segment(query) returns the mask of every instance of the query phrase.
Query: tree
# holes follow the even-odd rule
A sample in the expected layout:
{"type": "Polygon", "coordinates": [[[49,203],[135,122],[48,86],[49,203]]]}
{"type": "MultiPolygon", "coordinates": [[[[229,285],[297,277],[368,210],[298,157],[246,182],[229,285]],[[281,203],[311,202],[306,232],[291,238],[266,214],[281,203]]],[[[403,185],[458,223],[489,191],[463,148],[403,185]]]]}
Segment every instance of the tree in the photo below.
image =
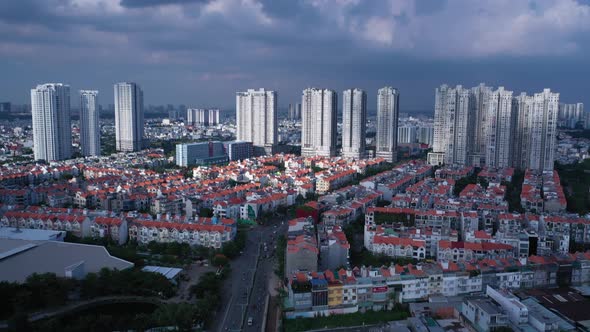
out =
{"type": "Polygon", "coordinates": [[[212,261],[212,264],[217,267],[222,267],[228,264],[229,262],[229,260],[225,255],[221,254],[217,254],[213,257],[212,261]]]}
{"type": "Polygon", "coordinates": [[[204,217],[209,218],[213,217],[213,211],[209,208],[202,207],[201,209],[200,207],[199,215],[200,217],[204,217]]]}
{"type": "Polygon", "coordinates": [[[194,306],[186,303],[170,303],[159,307],[152,315],[154,322],[157,326],[176,326],[181,331],[190,331],[194,324],[197,310],[194,306]]]}

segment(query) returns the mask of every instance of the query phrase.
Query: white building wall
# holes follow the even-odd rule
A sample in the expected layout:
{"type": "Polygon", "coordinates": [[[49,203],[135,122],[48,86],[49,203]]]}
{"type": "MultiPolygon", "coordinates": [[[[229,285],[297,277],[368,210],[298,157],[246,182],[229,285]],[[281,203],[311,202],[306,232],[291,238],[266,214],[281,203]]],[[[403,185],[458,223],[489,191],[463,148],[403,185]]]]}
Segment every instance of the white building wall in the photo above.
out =
{"type": "Polygon", "coordinates": [[[116,149],[119,151],[140,151],[143,147],[144,129],[143,93],[140,87],[136,83],[128,82],[122,82],[114,85],[116,141],[116,149]]]}
{"type": "Polygon", "coordinates": [[[252,142],[253,146],[267,149],[271,149],[277,142],[277,93],[274,91],[248,89],[246,92],[238,92],[236,96],[236,112],[237,140],[252,142]]]}
{"type": "Polygon", "coordinates": [[[366,92],[360,89],[350,89],[343,92],[343,115],[342,138],[342,156],[349,158],[364,158],[366,146],[365,142],[366,136],[366,119],[367,115],[366,102],[367,97],[366,92]]]}
{"type": "Polygon", "coordinates": [[[336,152],[337,130],[337,95],[335,91],[326,89],[308,88],[303,91],[302,100],[302,156],[335,156],[336,152]]]}
{"type": "Polygon", "coordinates": [[[98,91],[94,90],[80,90],[80,140],[82,155],[87,156],[100,156],[101,152],[99,116],[98,101],[98,91]]]}
{"type": "Polygon", "coordinates": [[[378,90],[377,111],[377,122],[376,145],[376,156],[384,158],[389,162],[395,162],[397,158],[397,140],[398,136],[397,132],[398,128],[399,104],[399,91],[392,87],[385,87],[378,90]]]}
{"type": "Polygon", "coordinates": [[[70,86],[59,83],[46,83],[38,86],[31,90],[31,102],[34,150],[34,155],[36,160],[42,159],[48,161],[62,160],[70,158],[72,154],[71,148],[72,142],[71,136],[70,97],[70,86]]]}

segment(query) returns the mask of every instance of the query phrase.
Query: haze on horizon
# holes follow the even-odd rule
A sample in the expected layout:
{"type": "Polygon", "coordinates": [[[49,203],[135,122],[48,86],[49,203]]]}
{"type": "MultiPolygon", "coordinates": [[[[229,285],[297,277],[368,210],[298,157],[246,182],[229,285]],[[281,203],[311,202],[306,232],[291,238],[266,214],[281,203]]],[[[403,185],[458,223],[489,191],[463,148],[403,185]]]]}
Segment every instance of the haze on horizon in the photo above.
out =
{"type": "Polygon", "coordinates": [[[313,86],[331,88],[340,93],[344,88],[357,87],[367,90],[370,110],[375,107],[377,89],[388,84],[400,89],[401,111],[433,109],[435,87],[443,83],[474,86],[481,82],[494,86],[502,85],[516,92],[536,93],[547,87],[561,94],[560,102],[590,104],[588,92],[590,69],[590,0],[370,0],[20,0],[0,2],[0,101],[30,102],[30,88],[40,83],[61,82],[72,85],[72,89],[99,89],[101,104],[112,103],[114,82],[135,81],[143,87],[147,104],[177,104],[234,108],[236,91],[262,87],[278,91],[280,107],[300,100],[302,88],[313,86]]]}

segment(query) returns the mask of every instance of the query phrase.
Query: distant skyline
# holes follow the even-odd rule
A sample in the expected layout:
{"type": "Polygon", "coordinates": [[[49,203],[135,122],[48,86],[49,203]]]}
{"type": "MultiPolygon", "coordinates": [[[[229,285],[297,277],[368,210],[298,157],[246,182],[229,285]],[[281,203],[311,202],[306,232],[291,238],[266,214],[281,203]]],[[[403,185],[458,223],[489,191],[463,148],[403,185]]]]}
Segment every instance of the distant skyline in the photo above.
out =
{"type": "Polygon", "coordinates": [[[560,93],[560,101],[567,103],[581,102],[590,105],[590,0],[490,0],[482,1],[460,0],[299,0],[287,1],[265,0],[21,0],[0,2],[0,102],[29,103],[31,87],[48,82],[69,84],[74,90],[91,89],[100,91],[102,105],[113,103],[113,84],[122,81],[134,81],[141,85],[145,95],[145,104],[167,104],[235,109],[235,92],[261,88],[277,91],[279,109],[285,109],[289,103],[300,102],[303,88],[322,87],[335,90],[340,97],[345,89],[358,88],[366,90],[368,111],[376,110],[377,90],[383,86],[397,87],[400,93],[400,112],[434,109],[434,89],[441,84],[475,86],[482,82],[492,86],[509,86],[515,95],[523,92],[532,93],[547,88],[560,93]]]}

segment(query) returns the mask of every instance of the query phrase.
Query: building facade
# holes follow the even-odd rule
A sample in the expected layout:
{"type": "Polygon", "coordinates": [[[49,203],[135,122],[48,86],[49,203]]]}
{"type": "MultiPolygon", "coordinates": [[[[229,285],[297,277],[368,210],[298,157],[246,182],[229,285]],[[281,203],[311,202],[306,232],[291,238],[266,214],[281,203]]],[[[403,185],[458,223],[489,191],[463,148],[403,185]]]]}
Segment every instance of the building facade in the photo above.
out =
{"type": "Polygon", "coordinates": [[[199,165],[220,164],[228,161],[228,157],[225,151],[224,144],[221,142],[202,142],[198,143],[192,143],[176,144],[176,164],[182,167],[186,167],[194,165],[199,165]]]}
{"type": "Polygon", "coordinates": [[[188,125],[197,126],[212,126],[216,125],[220,123],[220,111],[217,109],[202,109],[188,108],[187,111],[187,117],[186,121],[188,125]]]}
{"type": "Polygon", "coordinates": [[[343,157],[360,159],[365,157],[365,153],[366,145],[365,141],[366,137],[366,125],[367,119],[366,98],[367,100],[366,92],[360,89],[348,89],[343,92],[343,114],[342,137],[342,155],[343,157]]]}
{"type": "Polygon", "coordinates": [[[130,82],[122,82],[114,85],[115,117],[116,147],[117,151],[139,151],[143,148],[144,132],[144,121],[143,98],[143,93],[138,84],[130,82]]]}
{"type": "Polygon", "coordinates": [[[397,142],[398,136],[397,132],[398,128],[399,104],[399,93],[397,89],[390,87],[385,87],[378,90],[377,113],[376,155],[377,157],[381,157],[385,159],[389,162],[395,162],[397,158],[397,142]]]}
{"type": "Polygon", "coordinates": [[[82,155],[87,156],[100,156],[101,152],[101,148],[100,137],[101,135],[99,121],[98,96],[98,91],[94,90],[80,90],[80,142],[82,155]]]}
{"type": "Polygon", "coordinates": [[[230,161],[242,160],[253,157],[253,146],[251,142],[237,141],[232,141],[230,142],[223,142],[224,147],[227,155],[230,161]]]}
{"type": "Polygon", "coordinates": [[[337,92],[328,89],[308,88],[303,91],[302,102],[302,137],[301,156],[325,156],[330,157],[336,155],[337,132],[337,92]]]}
{"type": "Polygon", "coordinates": [[[485,164],[489,167],[496,168],[511,167],[512,148],[513,144],[511,144],[514,121],[512,91],[508,91],[500,87],[489,96],[488,101],[486,118],[485,143],[485,164]]]}
{"type": "Polygon", "coordinates": [[[522,169],[528,168],[539,171],[553,170],[556,130],[558,120],[559,94],[547,89],[530,97],[523,93],[515,98],[512,92],[500,87],[496,90],[482,84],[469,90],[459,86],[452,88],[444,84],[435,91],[435,114],[433,152],[428,154],[428,161],[431,165],[448,164],[469,165],[479,167],[487,166],[493,168],[514,167],[522,169]]]}
{"type": "Polygon", "coordinates": [[[34,152],[34,156],[36,160],[42,160],[51,161],[67,159],[71,157],[72,153],[72,137],[70,111],[70,86],[59,83],[46,83],[38,86],[31,90],[31,100],[34,152]]]}
{"type": "Polygon", "coordinates": [[[268,154],[272,154],[274,146],[277,142],[277,93],[274,91],[248,89],[246,92],[238,92],[236,96],[236,112],[237,140],[252,142],[256,155],[268,154]]]}

